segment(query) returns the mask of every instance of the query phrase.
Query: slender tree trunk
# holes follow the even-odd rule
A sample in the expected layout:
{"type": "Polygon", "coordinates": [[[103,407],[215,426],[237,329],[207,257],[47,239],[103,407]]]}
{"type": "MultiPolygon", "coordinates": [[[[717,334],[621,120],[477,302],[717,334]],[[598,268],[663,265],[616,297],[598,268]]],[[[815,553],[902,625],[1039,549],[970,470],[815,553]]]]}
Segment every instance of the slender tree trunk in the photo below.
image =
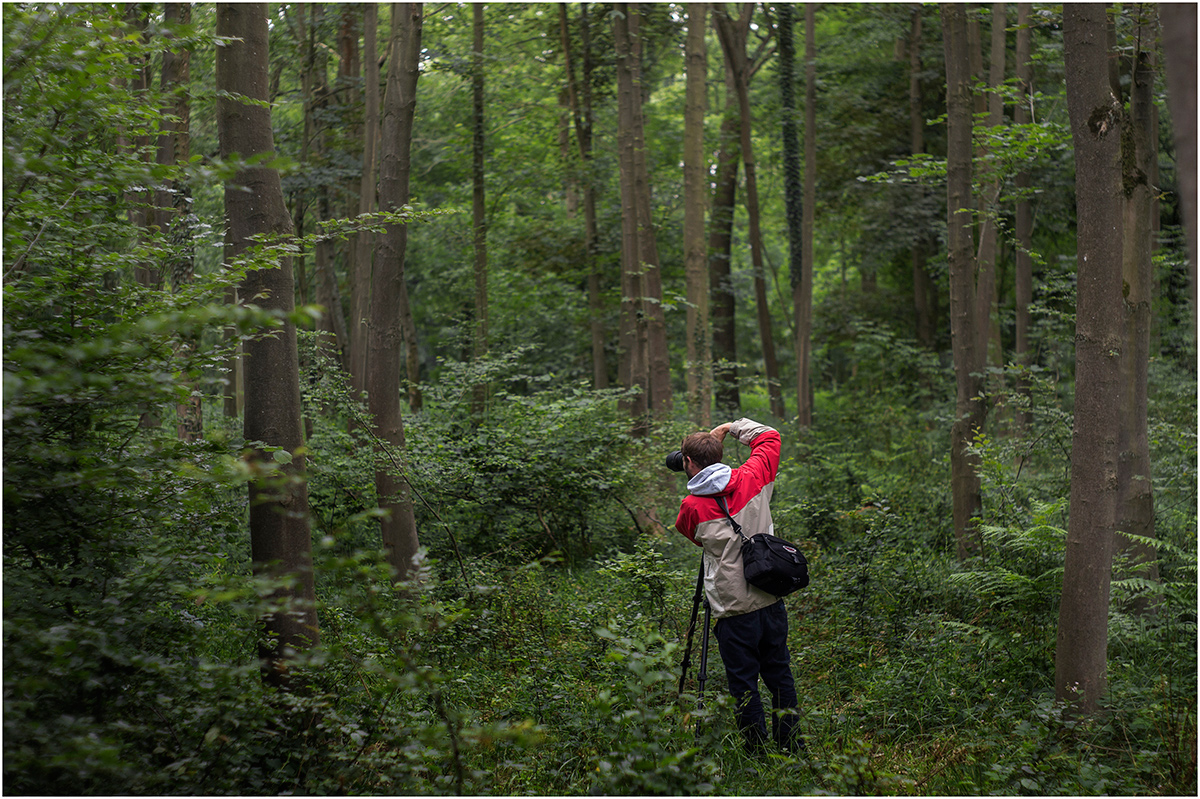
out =
{"type": "MultiPolygon", "coordinates": [[[[1130,6],[1136,18],[1137,35],[1132,65],[1129,98],[1129,124],[1123,131],[1124,242],[1123,263],[1124,312],[1124,344],[1120,351],[1121,384],[1124,390],[1120,414],[1121,432],[1118,472],[1117,530],[1145,538],[1154,538],[1154,512],[1148,430],[1148,371],[1152,309],[1153,266],[1152,261],[1154,190],[1149,180],[1158,156],[1153,91],[1158,33],[1157,3],[1130,6]]],[[[1158,575],[1156,547],[1120,537],[1116,544],[1129,559],[1133,575],[1157,581],[1158,575]]],[[[1140,600],[1133,605],[1139,611],[1151,610],[1152,604],[1140,600]]]]}
{"type": "Polygon", "coordinates": [[[982,371],[986,354],[978,330],[976,266],[972,228],[972,125],[973,107],[966,13],[963,5],[945,2],[941,7],[947,81],[947,221],[952,346],[956,378],[956,416],[951,435],[951,479],[954,525],[959,560],[964,560],[979,549],[975,524],[982,507],[980,480],[977,473],[978,458],[968,451],[975,433],[983,427],[985,407],[979,399],[983,383],[977,375],[982,371]]]}
{"type": "MultiPolygon", "coordinates": [[[[283,687],[289,685],[288,662],[298,652],[319,644],[303,448],[296,331],[290,321],[271,335],[259,337],[246,344],[247,376],[244,434],[247,442],[259,442],[291,455],[281,470],[288,479],[284,486],[264,477],[251,482],[249,491],[251,555],[255,572],[293,581],[289,587],[277,590],[276,598],[290,600],[285,608],[264,618],[266,635],[260,649],[264,680],[283,687]]],[[[216,54],[216,84],[219,91],[217,118],[221,158],[237,153],[246,158],[273,155],[274,147],[268,97],[268,43],[267,4],[218,4],[216,34],[229,40],[216,54]],[[240,102],[240,96],[263,105],[240,102]]],[[[278,171],[267,166],[243,168],[225,190],[225,200],[231,259],[245,251],[254,235],[291,236],[293,227],[285,205],[278,171]]],[[[241,295],[267,308],[287,313],[293,310],[293,278],[290,258],[281,258],[276,266],[247,273],[241,295]]],[[[281,459],[277,454],[256,449],[251,458],[255,471],[281,459]]]]}
{"type": "Polygon", "coordinates": [[[806,69],[805,132],[804,136],[805,166],[802,232],[802,246],[800,291],[795,301],[797,325],[798,421],[801,428],[812,427],[813,399],[811,372],[812,300],[815,265],[815,215],[817,173],[816,160],[816,69],[815,4],[805,4],[806,49],[805,53],[806,69]]]}
{"type": "Polygon", "coordinates": [[[725,82],[725,110],[720,128],[716,178],[714,183],[709,225],[709,267],[711,300],[710,304],[713,347],[713,368],[715,413],[720,418],[736,418],[740,413],[740,397],[736,340],[736,298],[732,281],[732,238],[740,156],[740,143],[739,121],[733,75],[726,55],[725,82]]]}
{"type": "MultiPolygon", "coordinates": [[[[1032,248],[1033,217],[1031,200],[1032,178],[1029,168],[1022,168],[1015,178],[1015,185],[1021,195],[1017,202],[1015,212],[1015,231],[1016,243],[1015,268],[1015,360],[1022,368],[1033,365],[1029,340],[1033,269],[1032,248]]],[[[1018,80],[1019,99],[1014,109],[1014,122],[1018,125],[1028,125],[1032,120],[1032,66],[1031,3],[1019,3],[1016,39],[1016,72],[1018,80]]],[[[1016,389],[1028,402],[1030,398],[1029,381],[1023,376],[1018,379],[1016,389]]],[[[1027,430],[1032,420],[1030,411],[1022,411],[1017,418],[1018,429],[1027,430]]]]}
{"type": "Polygon", "coordinates": [[[608,370],[605,352],[605,336],[603,318],[603,299],[601,291],[601,277],[597,255],[598,229],[596,214],[595,185],[592,174],[591,137],[592,122],[591,99],[591,61],[589,24],[586,3],[582,3],[580,24],[582,51],[583,87],[580,93],[574,72],[567,5],[559,3],[560,29],[567,82],[568,102],[571,108],[580,160],[579,166],[585,221],[585,246],[588,270],[589,321],[591,339],[593,374],[593,387],[598,389],[608,388],[608,370]]]}
{"type": "Polygon", "coordinates": [[[711,426],[712,361],[711,332],[709,317],[709,281],[704,224],[707,201],[707,166],[704,154],[703,132],[706,109],[707,50],[706,43],[707,6],[704,2],[688,5],[688,30],[686,44],[686,80],[684,171],[684,251],[688,306],[686,319],[687,353],[687,383],[689,416],[701,429],[711,426]]]}
{"type": "MultiPolygon", "coordinates": [[[[368,214],[376,209],[376,148],[379,135],[380,78],[377,42],[378,16],[376,3],[365,3],[363,7],[364,55],[364,99],[363,164],[359,190],[359,214],[368,214]]],[[[361,395],[366,386],[367,356],[369,329],[367,323],[370,307],[372,268],[375,245],[375,233],[365,232],[357,234],[359,242],[356,249],[351,287],[350,352],[350,369],[353,389],[356,396],[361,395]]]]}
{"type": "MultiPolygon", "coordinates": [[[[977,298],[980,332],[987,355],[987,365],[1003,367],[1004,359],[1000,333],[998,272],[1000,251],[999,236],[1001,176],[992,170],[983,189],[983,195],[979,199],[981,218],[978,248],[979,294],[977,298]]],[[[986,98],[987,108],[987,127],[996,129],[1003,125],[1003,99],[998,89],[1004,82],[1006,45],[1006,3],[992,3],[991,44],[986,98]]],[[[995,396],[1002,390],[997,376],[989,393],[995,396]]],[[[987,162],[988,148],[980,148],[977,162],[987,162]]]]}
{"type": "Polygon", "coordinates": [[[640,102],[633,61],[630,26],[630,11],[627,4],[618,4],[613,15],[613,28],[617,57],[619,126],[618,140],[622,218],[622,288],[620,326],[622,384],[627,387],[640,389],[639,393],[625,404],[635,423],[635,433],[647,433],[646,416],[649,407],[649,374],[645,343],[645,318],[643,299],[646,295],[640,258],[635,155],[636,139],[634,133],[636,121],[636,107],[640,102]]]}
{"type": "MultiPolygon", "coordinates": [[[[931,348],[935,346],[934,308],[936,296],[936,289],[926,266],[929,241],[928,236],[920,235],[911,247],[914,307],[916,316],[916,337],[924,347],[931,348]]],[[[911,16],[909,43],[909,100],[911,153],[915,155],[925,152],[924,133],[925,118],[922,105],[922,49],[923,7],[919,4],[914,4],[911,16]]],[[[921,200],[925,197],[925,188],[920,186],[916,190],[921,200]]]]}
{"type": "MultiPolygon", "coordinates": [[[[161,88],[169,98],[159,136],[157,161],[160,165],[171,166],[187,163],[190,157],[189,121],[190,117],[189,85],[190,81],[190,50],[185,47],[177,49],[169,47],[163,51],[161,88]]],[[[158,229],[169,233],[173,246],[179,248],[170,266],[171,284],[176,291],[194,280],[194,248],[192,244],[192,222],[193,216],[190,190],[184,181],[173,180],[159,191],[156,203],[158,229]]],[[[198,440],[203,434],[202,398],[194,391],[191,397],[176,406],[176,425],[178,439],[186,441],[198,440]]],[[[169,25],[188,25],[191,21],[191,5],[186,3],[165,3],[163,20],[169,25]]],[[[180,349],[193,350],[200,343],[189,337],[180,349]]]]}
{"type": "MultiPolygon", "coordinates": [[[[142,233],[156,222],[152,207],[154,197],[151,191],[143,187],[136,187],[126,192],[126,204],[130,209],[130,219],[142,233]]],[[[141,55],[131,59],[134,69],[133,77],[128,86],[130,94],[146,102],[146,96],[152,84],[151,67],[148,55],[141,55]]],[[[144,41],[148,40],[148,5],[132,3],[126,7],[125,20],[130,29],[130,35],[139,37],[144,41]]],[[[162,275],[154,264],[143,261],[134,264],[134,278],[141,286],[155,287],[161,285],[162,275]]],[[[132,146],[135,152],[148,154],[151,137],[145,133],[140,133],[132,137],[132,146]]],[[[157,421],[151,421],[144,418],[141,426],[157,426],[157,421]]],[[[120,138],[129,143],[127,133],[120,138]]],[[[143,155],[148,163],[151,156],[143,155]]]]}
{"type": "MultiPolygon", "coordinates": [[[[382,542],[398,578],[404,580],[410,573],[419,544],[409,486],[404,475],[405,440],[400,401],[400,356],[405,338],[403,316],[405,312],[404,263],[407,240],[406,224],[389,224],[379,238],[370,309],[367,392],[376,435],[386,450],[376,473],[376,489],[381,507],[389,511],[381,523],[382,542]]],[[[422,4],[393,4],[387,82],[381,117],[381,172],[379,192],[381,211],[398,212],[409,200],[410,159],[422,25],[422,4]]]]}
{"type": "MultiPolygon", "coordinates": [[[[472,73],[473,115],[473,236],[475,259],[474,355],[476,360],[486,357],[488,350],[488,281],[487,224],[485,202],[485,138],[483,49],[484,45],[484,4],[477,3],[472,6],[474,43],[472,73]]],[[[473,387],[473,416],[481,419],[486,410],[488,389],[487,384],[482,382],[473,387]]]]}
{"type": "Polygon", "coordinates": [[[805,310],[803,304],[804,262],[804,229],[803,184],[795,98],[795,57],[793,5],[781,4],[778,8],[778,25],[779,83],[781,103],[781,126],[785,208],[787,224],[790,286],[792,292],[796,331],[794,346],[797,369],[796,377],[798,426],[802,429],[811,425],[811,415],[808,403],[807,336],[803,334],[805,310]]]}
{"type": "Polygon", "coordinates": [[[726,56],[726,64],[733,66],[739,107],[742,163],[745,171],[745,191],[751,254],[755,277],[755,287],[758,324],[772,414],[782,420],[786,415],[779,378],[764,273],[757,186],[757,174],[751,134],[751,114],[749,98],[749,62],[746,45],[754,3],[742,4],[742,13],[736,22],[723,10],[714,14],[719,39],[726,56]]]}
{"type": "MultiPolygon", "coordinates": [[[[317,46],[316,33],[323,17],[324,6],[316,3],[296,6],[294,34],[297,46],[301,53],[300,80],[303,113],[302,130],[298,159],[302,169],[307,169],[310,149],[317,137],[315,117],[317,111],[324,103],[326,88],[323,78],[326,70],[325,51],[317,46]],[[307,21],[311,14],[311,24],[307,21]]],[[[295,231],[298,236],[306,235],[305,221],[312,199],[319,191],[307,186],[293,190],[291,208],[295,231]]],[[[310,302],[306,255],[302,249],[294,260],[296,279],[296,301],[302,305],[310,302]]],[[[316,148],[320,151],[320,144],[316,142],[316,148]]]]}
{"type": "Polygon", "coordinates": [[[1169,107],[1171,112],[1177,163],[1178,187],[1189,256],[1189,292],[1193,354],[1196,350],[1197,316],[1197,262],[1200,257],[1200,233],[1197,226],[1197,5],[1193,3],[1163,3],[1159,7],[1163,22],[1163,38],[1169,107]]]}
{"type": "Polygon", "coordinates": [[[1106,6],[1098,4],[1069,4],[1064,7],[1064,44],[1067,96],[1075,156],[1078,245],[1077,280],[1075,423],[1073,432],[1070,511],[1056,652],[1056,697],[1085,715],[1094,712],[1107,687],[1106,660],[1111,573],[1117,503],[1118,445],[1122,396],[1119,363],[1122,334],[1122,195],[1121,142],[1124,132],[1122,104],[1113,96],[1109,79],[1106,6]]]}
{"type": "Polygon", "coordinates": [[[643,38],[641,34],[641,15],[637,2],[626,5],[629,11],[628,27],[630,50],[630,68],[634,82],[633,127],[633,152],[634,186],[637,217],[637,248],[643,288],[642,313],[644,318],[645,352],[649,393],[648,408],[656,421],[664,421],[670,417],[673,403],[665,318],[662,302],[662,284],[656,232],[653,219],[644,130],[643,88],[641,71],[643,38]]]}
{"type": "MultiPolygon", "coordinates": [[[[334,362],[344,368],[348,368],[347,333],[341,298],[334,266],[334,242],[326,239],[316,242],[314,253],[314,275],[316,282],[315,288],[317,301],[325,310],[319,323],[319,330],[323,336],[320,345],[334,362]]],[[[321,187],[318,205],[318,219],[325,220],[332,218],[328,187],[321,187]]]]}

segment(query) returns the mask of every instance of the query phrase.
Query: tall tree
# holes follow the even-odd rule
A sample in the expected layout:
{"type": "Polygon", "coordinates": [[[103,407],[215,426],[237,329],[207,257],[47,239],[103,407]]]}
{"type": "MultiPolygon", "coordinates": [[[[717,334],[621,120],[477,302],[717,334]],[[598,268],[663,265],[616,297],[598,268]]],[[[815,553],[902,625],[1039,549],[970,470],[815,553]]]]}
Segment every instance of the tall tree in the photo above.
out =
{"type": "Polygon", "coordinates": [[[815,4],[805,4],[805,128],[804,139],[805,159],[804,192],[802,220],[802,247],[800,293],[795,299],[797,328],[798,422],[801,427],[812,426],[811,346],[813,278],[815,269],[815,215],[817,170],[816,161],[816,68],[815,4]]]}
{"type": "MultiPolygon", "coordinates": [[[[170,46],[163,50],[162,57],[161,88],[168,101],[163,113],[158,142],[157,164],[165,166],[184,165],[190,160],[190,48],[170,46]]],[[[155,201],[156,223],[160,231],[168,234],[175,249],[169,271],[172,286],[177,290],[193,281],[195,265],[192,223],[194,218],[190,188],[184,180],[172,180],[159,188],[155,201]]],[[[203,432],[202,397],[194,390],[191,397],[176,406],[177,435],[182,440],[194,440],[201,437],[203,432]]],[[[165,3],[163,19],[169,31],[174,26],[185,26],[191,23],[191,5],[186,3],[165,3]]],[[[188,340],[183,346],[193,348],[198,342],[188,340]]],[[[173,43],[175,36],[168,31],[167,40],[173,43]]]]}
{"type": "MultiPolygon", "coordinates": [[[[488,285],[487,218],[485,203],[485,124],[484,97],[485,82],[484,67],[484,3],[475,3],[473,7],[473,45],[472,78],[473,114],[472,134],[473,232],[475,289],[473,351],[474,359],[482,359],[488,354],[488,285]]],[[[487,384],[481,381],[474,387],[473,410],[475,416],[480,418],[485,411],[487,399],[487,384]]]]}
{"type": "MultiPolygon", "coordinates": [[[[405,442],[400,400],[400,350],[405,341],[403,316],[406,309],[404,266],[408,235],[407,224],[391,223],[379,237],[370,308],[367,392],[376,436],[388,450],[376,470],[376,488],[380,506],[388,511],[381,523],[382,540],[391,565],[401,580],[409,574],[419,545],[409,486],[402,472],[405,442]]],[[[381,168],[379,192],[381,211],[398,212],[409,202],[412,140],[424,10],[422,4],[393,4],[387,79],[381,118],[381,168]]]]}
{"type": "Polygon", "coordinates": [[[637,422],[635,429],[642,434],[646,433],[645,419],[649,406],[649,378],[645,344],[644,283],[638,244],[639,233],[634,153],[635,145],[634,127],[636,118],[635,109],[641,102],[634,69],[630,27],[630,12],[628,4],[617,4],[612,15],[613,32],[617,61],[619,182],[621,203],[621,292],[619,326],[620,363],[619,370],[622,386],[639,389],[637,394],[625,402],[626,409],[637,422]]]}
{"type": "Polygon", "coordinates": [[[747,51],[748,40],[755,3],[743,3],[736,22],[723,7],[714,9],[714,21],[725,57],[726,68],[733,71],[733,84],[737,93],[740,122],[740,147],[744,171],[745,195],[752,263],[754,271],[758,326],[772,414],[779,418],[786,416],[778,370],[765,279],[756,165],[751,134],[752,118],[749,94],[749,86],[752,62],[747,51]]]}
{"type": "Polygon", "coordinates": [[[793,5],[781,4],[778,13],[777,37],[779,44],[779,70],[778,75],[781,105],[781,126],[785,207],[789,250],[789,271],[796,330],[794,345],[797,368],[796,376],[798,424],[802,429],[811,425],[811,411],[808,404],[808,332],[804,324],[806,313],[803,302],[805,268],[803,235],[804,231],[803,184],[795,98],[795,54],[793,5]]]}
{"type": "Polygon", "coordinates": [[[724,70],[725,102],[719,134],[712,202],[710,208],[708,253],[713,359],[714,403],[717,416],[735,418],[740,412],[736,326],[736,296],[732,282],[732,244],[740,155],[740,120],[733,70],[727,66],[724,70]]]}
{"type": "Polygon", "coordinates": [[[1110,587],[1117,501],[1118,446],[1122,397],[1119,353],[1122,339],[1122,185],[1121,142],[1125,132],[1122,106],[1110,81],[1107,8],[1100,4],[1069,4],[1064,7],[1064,47],[1068,109],[1075,155],[1077,234],[1076,378],[1069,521],[1055,659],[1056,697],[1085,714],[1095,711],[1107,687],[1106,664],[1110,587]]]}
{"type": "MultiPolygon", "coordinates": [[[[1033,265],[1032,249],[1033,245],[1032,176],[1029,168],[1023,167],[1015,177],[1015,185],[1018,195],[1014,217],[1014,233],[1016,241],[1014,286],[1015,300],[1015,361],[1022,366],[1031,366],[1030,329],[1030,306],[1032,302],[1033,265]]],[[[1015,125],[1028,125],[1032,120],[1032,48],[1031,3],[1019,3],[1017,7],[1016,54],[1016,68],[1018,100],[1012,113],[1015,125]]],[[[1029,394],[1029,380],[1019,377],[1016,389],[1027,398],[1029,394]]],[[[1031,421],[1029,412],[1022,412],[1017,420],[1020,427],[1028,427],[1031,421]]]]}
{"type": "Polygon", "coordinates": [[[598,257],[598,228],[596,212],[596,188],[592,173],[592,61],[587,3],[580,3],[580,25],[582,81],[576,82],[567,4],[559,4],[560,30],[567,81],[568,103],[571,108],[579,157],[579,169],[582,187],[585,228],[585,247],[587,262],[589,315],[594,389],[608,388],[608,371],[606,355],[600,265],[598,257]]]}
{"type": "MultiPolygon", "coordinates": [[[[912,244],[911,253],[917,340],[925,347],[932,348],[935,342],[936,287],[927,268],[927,260],[930,244],[929,236],[919,234],[912,244]]],[[[912,6],[908,46],[909,54],[909,95],[910,149],[914,156],[925,151],[922,73],[923,7],[920,3],[912,6]]],[[[919,185],[915,190],[924,198],[925,187],[919,185]]]]}
{"type": "Polygon", "coordinates": [[[1197,225],[1198,212],[1197,189],[1197,5],[1193,3],[1162,3],[1160,8],[1163,24],[1163,42],[1168,87],[1168,100],[1171,111],[1177,162],[1178,188],[1189,257],[1189,294],[1194,350],[1196,345],[1197,323],[1197,262],[1200,257],[1200,232],[1197,225]]]}
{"type": "MultiPolygon", "coordinates": [[[[622,307],[623,343],[634,348],[625,354],[627,365],[622,367],[623,376],[628,375],[627,386],[643,386],[644,393],[630,410],[635,419],[648,411],[658,420],[669,416],[672,400],[658,251],[652,215],[643,121],[641,64],[642,56],[641,16],[637,4],[618,4],[614,9],[613,28],[617,57],[619,124],[620,179],[622,203],[622,267],[625,277],[622,288],[622,307]]],[[[644,430],[640,422],[636,429],[644,430]]]]}
{"type": "MultiPolygon", "coordinates": [[[[1127,132],[1121,139],[1124,200],[1123,302],[1124,308],[1124,343],[1120,350],[1121,384],[1123,388],[1119,450],[1117,530],[1147,539],[1154,537],[1154,510],[1148,428],[1148,372],[1152,315],[1153,269],[1152,258],[1155,208],[1151,178],[1158,155],[1158,136],[1153,94],[1158,40],[1157,3],[1128,6],[1134,16],[1134,34],[1128,90],[1129,106],[1127,132]]],[[[1143,542],[1122,538],[1118,546],[1130,558],[1135,574],[1157,581],[1156,548],[1143,542]]],[[[1137,608],[1148,609],[1150,604],[1138,601],[1137,608]]]]}
{"type": "MultiPolygon", "coordinates": [[[[276,265],[248,271],[240,293],[243,300],[283,314],[281,329],[247,342],[244,356],[247,362],[244,437],[256,447],[250,457],[258,470],[278,461],[287,480],[283,485],[265,475],[249,483],[251,555],[255,572],[290,581],[276,595],[290,604],[264,618],[266,635],[260,649],[264,679],[279,686],[289,685],[288,662],[293,653],[317,645],[318,635],[303,446],[296,329],[286,316],[293,308],[293,277],[290,258],[281,257],[276,265]]],[[[218,49],[216,62],[217,118],[221,158],[269,159],[275,152],[268,99],[268,41],[267,4],[218,4],[216,34],[227,42],[218,49]]],[[[244,166],[225,189],[227,257],[230,261],[248,249],[254,236],[290,237],[294,229],[285,205],[278,171],[267,165],[244,166]]]]}
{"type": "Polygon", "coordinates": [[[687,339],[687,384],[689,416],[701,429],[711,426],[712,360],[711,333],[709,318],[709,279],[704,225],[707,202],[707,166],[704,154],[703,132],[706,109],[707,50],[706,43],[707,6],[704,2],[688,5],[688,27],[686,43],[686,82],[684,166],[684,249],[687,299],[686,333],[687,339]]]}
{"type": "Polygon", "coordinates": [[[634,84],[633,125],[633,173],[637,218],[637,248],[639,267],[643,282],[642,312],[645,318],[645,342],[650,411],[656,420],[663,421],[669,417],[673,404],[665,315],[662,303],[662,281],[647,162],[643,100],[645,96],[642,71],[644,38],[641,32],[642,19],[639,3],[628,4],[629,65],[634,84]]]}
{"type": "Polygon", "coordinates": [[[985,281],[977,281],[973,231],[972,126],[974,108],[966,10],[962,4],[942,3],[941,10],[947,82],[947,226],[952,347],[956,380],[956,412],[951,434],[951,482],[954,524],[958,559],[966,559],[976,548],[977,536],[975,525],[982,506],[980,478],[977,473],[978,458],[969,451],[975,434],[983,427],[987,407],[980,401],[982,382],[979,376],[985,364],[988,298],[985,281]],[[983,315],[977,311],[980,303],[985,308],[983,315]]]}
{"type": "MultiPolygon", "coordinates": [[[[980,294],[979,323],[986,331],[987,363],[993,366],[1003,366],[1004,360],[1000,332],[998,269],[1000,256],[999,228],[1001,211],[999,199],[1004,180],[998,169],[984,166],[986,173],[978,176],[983,183],[978,201],[980,216],[978,251],[979,290],[980,294]]],[[[1000,89],[1004,81],[1006,56],[1006,3],[993,3],[991,7],[990,46],[989,66],[986,81],[987,89],[985,97],[987,110],[986,124],[988,128],[997,129],[1003,124],[1004,101],[1000,89]]],[[[983,145],[977,149],[976,164],[990,163],[989,149],[983,145]]]]}
{"type": "MultiPolygon", "coordinates": [[[[380,84],[379,58],[377,50],[378,6],[373,3],[363,4],[364,96],[363,155],[359,192],[359,214],[371,213],[376,208],[376,156],[379,131],[380,84]]],[[[355,251],[351,284],[350,355],[350,370],[354,392],[359,395],[366,387],[368,331],[367,320],[370,310],[371,280],[375,241],[374,232],[364,231],[358,234],[359,241],[355,251]]]]}

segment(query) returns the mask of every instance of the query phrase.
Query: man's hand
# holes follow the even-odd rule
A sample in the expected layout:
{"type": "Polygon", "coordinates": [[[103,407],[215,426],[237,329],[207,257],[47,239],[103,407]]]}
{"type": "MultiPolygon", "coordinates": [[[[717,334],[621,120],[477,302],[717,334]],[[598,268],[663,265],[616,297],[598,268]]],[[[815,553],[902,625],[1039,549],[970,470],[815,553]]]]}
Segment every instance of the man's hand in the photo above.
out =
{"type": "Polygon", "coordinates": [[[709,432],[723,441],[730,428],[732,423],[725,423],[713,429],[709,432]]]}

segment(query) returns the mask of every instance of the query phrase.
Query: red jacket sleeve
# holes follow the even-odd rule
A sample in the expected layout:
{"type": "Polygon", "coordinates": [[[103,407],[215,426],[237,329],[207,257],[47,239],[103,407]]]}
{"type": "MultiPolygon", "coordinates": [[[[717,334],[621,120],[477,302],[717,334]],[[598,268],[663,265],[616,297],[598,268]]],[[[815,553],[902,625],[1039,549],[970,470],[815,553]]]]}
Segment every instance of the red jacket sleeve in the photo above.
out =
{"type": "Polygon", "coordinates": [[[781,450],[781,439],[778,431],[768,428],[755,437],[750,444],[751,454],[739,469],[751,473],[760,486],[775,481],[779,467],[781,450]]]}
{"type": "Polygon", "coordinates": [[[685,496],[680,508],[675,525],[676,529],[686,537],[698,546],[703,546],[695,540],[695,532],[699,523],[699,519],[695,509],[685,496]]]}

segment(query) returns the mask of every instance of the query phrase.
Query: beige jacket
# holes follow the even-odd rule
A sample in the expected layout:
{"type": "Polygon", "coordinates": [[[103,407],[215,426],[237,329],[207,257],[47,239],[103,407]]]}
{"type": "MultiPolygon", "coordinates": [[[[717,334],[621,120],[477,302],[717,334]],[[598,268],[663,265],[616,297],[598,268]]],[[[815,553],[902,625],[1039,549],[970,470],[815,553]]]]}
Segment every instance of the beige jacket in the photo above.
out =
{"type": "Polygon", "coordinates": [[[742,527],[743,535],[775,534],[769,505],[780,460],[780,437],[777,431],[765,425],[743,418],[732,424],[728,432],[751,449],[750,455],[740,467],[733,468],[721,463],[710,466],[688,481],[689,494],[682,502],[675,528],[704,549],[704,581],[706,597],[716,618],[745,614],[773,604],[780,598],[747,584],[743,575],[741,556],[741,539],[736,534],[714,497],[723,496],[730,513],[742,527]]]}

